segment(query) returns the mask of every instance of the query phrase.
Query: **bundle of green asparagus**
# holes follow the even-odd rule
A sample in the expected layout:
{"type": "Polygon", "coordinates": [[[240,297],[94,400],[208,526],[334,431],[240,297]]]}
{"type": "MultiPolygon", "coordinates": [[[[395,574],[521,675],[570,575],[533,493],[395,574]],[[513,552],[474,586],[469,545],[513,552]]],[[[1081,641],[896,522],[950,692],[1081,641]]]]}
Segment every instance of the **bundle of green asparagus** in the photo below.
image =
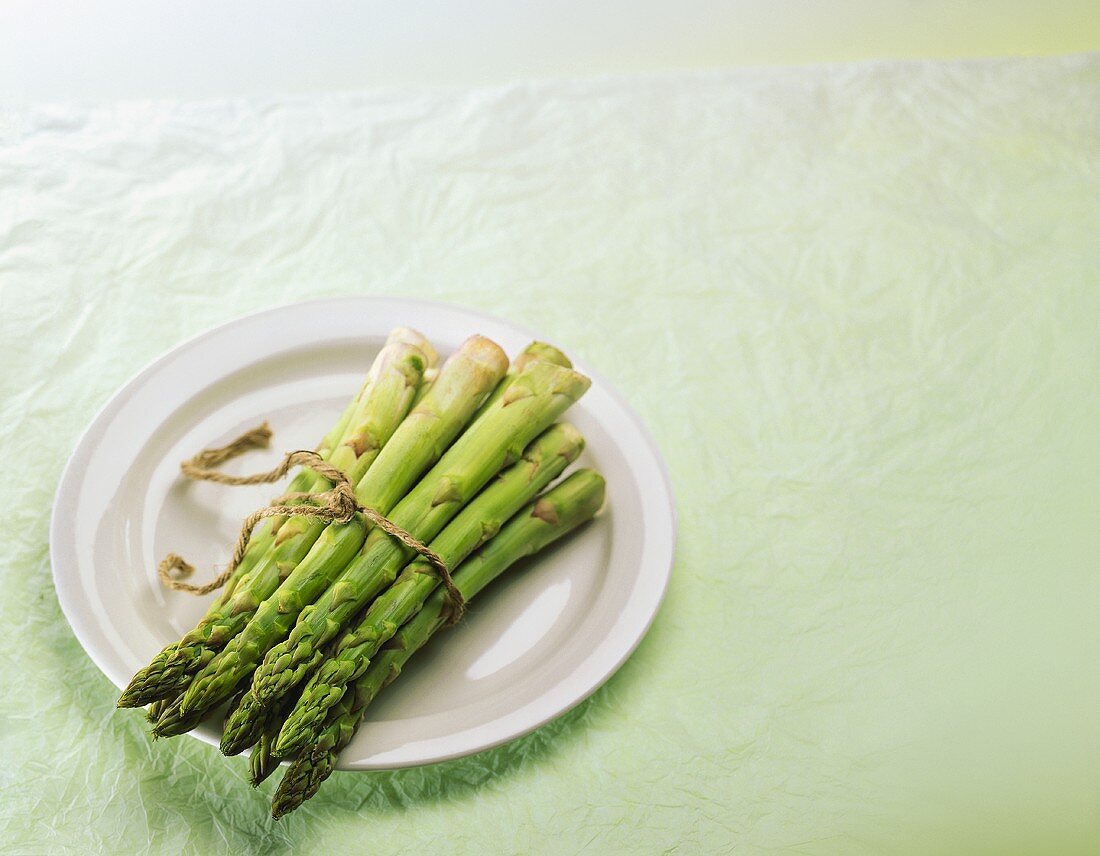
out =
{"type": "Polygon", "coordinates": [[[190,731],[228,700],[221,749],[230,756],[252,748],[250,763],[254,785],[268,777],[283,759],[292,763],[276,792],[272,813],[279,818],[315,794],[356,731],[367,706],[427,641],[461,614],[466,602],[509,567],[592,518],[604,501],[604,481],[595,471],[580,469],[554,487],[549,486],[579,456],[585,441],[571,424],[555,422],[590,384],[560,351],[543,343],[533,342],[510,364],[499,346],[478,335],[467,340],[440,368],[432,346],[414,330],[394,330],[371,368],[364,385],[316,449],[324,475],[304,467],[291,482],[285,505],[255,527],[223,590],[195,628],[157,654],[132,680],[118,701],[120,707],[147,706],[154,737],[170,737],[190,731]],[[341,475],[354,490],[356,513],[338,520],[310,515],[341,475]]]}

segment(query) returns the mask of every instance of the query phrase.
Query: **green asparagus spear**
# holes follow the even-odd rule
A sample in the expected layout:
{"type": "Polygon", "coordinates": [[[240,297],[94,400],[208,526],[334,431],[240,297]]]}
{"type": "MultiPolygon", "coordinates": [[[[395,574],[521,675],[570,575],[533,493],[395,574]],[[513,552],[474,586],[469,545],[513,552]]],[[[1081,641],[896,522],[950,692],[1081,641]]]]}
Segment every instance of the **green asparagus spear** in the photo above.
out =
{"type": "MultiPolygon", "coordinates": [[[[339,639],[335,655],[326,658],[305,687],[300,699],[282,727],[274,752],[279,757],[288,757],[314,742],[329,709],[341,699],[348,685],[362,675],[382,644],[418,611],[439,583],[437,572],[426,559],[420,558],[406,566],[394,583],[372,603],[361,621],[339,639]]],[[[584,444],[582,436],[569,424],[557,424],[546,431],[529,445],[520,461],[505,470],[454,518],[429,545],[449,567],[457,566],[476,548],[494,535],[507,520],[559,475],[580,453],[584,444]]],[[[238,719],[235,711],[230,720],[238,719]]]]}
{"type": "MultiPolygon", "coordinates": [[[[153,725],[152,733],[154,741],[162,736],[161,729],[173,733],[181,733],[192,730],[204,719],[205,715],[184,714],[180,709],[180,702],[181,696],[163,707],[153,725]]],[[[229,703],[231,707],[235,707],[243,696],[248,687],[247,682],[243,682],[235,688],[229,703]]]]}
{"type": "MultiPolygon", "coordinates": [[[[280,782],[273,800],[273,817],[280,818],[314,795],[322,783],[334,770],[338,754],[348,745],[358,728],[365,710],[381,690],[394,680],[414,653],[447,623],[451,605],[444,590],[437,589],[420,612],[400,629],[328,715],[325,725],[314,745],[299,755],[280,782]]],[[[593,471],[580,469],[507,523],[499,533],[460,566],[454,577],[455,584],[466,599],[471,599],[489,583],[520,559],[536,552],[588,520],[599,510],[604,498],[604,479],[593,471]]]]}
{"type": "MultiPolygon", "coordinates": [[[[245,576],[238,578],[231,594],[220,599],[192,631],[157,655],[151,664],[137,673],[118,701],[120,707],[136,706],[178,694],[186,687],[192,675],[207,663],[220,648],[242,628],[258,604],[277,587],[280,581],[305,555],[324,529],[324,525],[307,518],[290,518],[278,528],[267,551],[245,576]]],[[[353,481],[360,478],[377,457],[380,449],[404,418],[420,380],[427,359],[418,347],[408,344],[402,336],[383,348],[371,371],[365,393],[359,397],[337,447],[330,452],[330,462],[337,458],[348,467],[345,472],[353,481]],[[363,451],[353,460],[356,448],[363,451]]],[[[296,483],[315,489],[325,489],[329,483],[309,470],[304,480],[296,483]]]]}
{"type": "Polygon", "coordinates": [[[257,787],[280,765],[280,760],[271,752],[285,714],[291,705],[289,700],[295,698],[292,693],[286,704],[276,705],[264,711],[262,729],[249,757],[250,780],[253,787],[257,787]]]}
{"type": "Polygon", "coordinates": [[[166,699],[161,699],[150,704],[147,710],[147,721],[151,724],[155,724],[157,720],[167,708],[171,702],[166,699]]]}
{"type": "MultiPolygon", "coordinates": [[[[496,406],[476,422],[389,515],[392,522],[422,541],[431,540],[504,464],[517,460],[526,445],[584,393],[591,381],[576,372],[537,360],[516,377],[496,406]]],[[[378,528],[369,535],[359,555],[313,605],[302,612],[288,638],[271,648],[253,678],[252,689],[261,705],[272,704],[311,673],[323,657],[322,646],[347,626],[359,610],[392,582],[414,551],[378,528]]],[[[197,680],[188,693],[201,693],[197,680]]],[[[225,684],[235,680],[231,671],[225,684]]]]}
{"type": "Polygon", "coordinates": [[[260,706],[249,688],[235,705],[231,707],[224,724],[220,747],[222,753],[228,756],[236,755],[255,744],[262,734],[265,728],[279,706],[265,707],[260,706]]]}
{"type": "MultiPolygon", "coordinates": [[[[426,468],[440,456],[506,372],[506,357],[497,345],[482,337],[472,337],[448,361],[426,397],[408,416],[355,491],[359,502],[386,515],[426,468]]],[[[349,562],[366,535],[367,525],[359,514],[350,523],[329,525],[305,558],[294,568],[270,597],[258,605],[244,629],[197,674],[181,701],[184,710],[210,709],[228,694],[237,681],[251,671],[272,644],[283,637],[299,613],[330,585],[349,562]]]]}
{"type": "MultiPolygon", "coordinates": [[[[255,702],[255,698],[250,689],[239,695],[228,709],[220,746],[222,753],[228,756],[234,756],[248,748],[257,745],[267,733],[270,738],[264,750],[269,754],[285,717],[298,701],[299,693],[291,693],[277,705],[262,708],[255,702]]],[[[273,754],[270,762],[277,765],[278,761],[273,754]]],[[[250,676],[243,679],[250,684],[250,676]]],[[[252,765],[254,769],[259,760],[252,765]]]]}

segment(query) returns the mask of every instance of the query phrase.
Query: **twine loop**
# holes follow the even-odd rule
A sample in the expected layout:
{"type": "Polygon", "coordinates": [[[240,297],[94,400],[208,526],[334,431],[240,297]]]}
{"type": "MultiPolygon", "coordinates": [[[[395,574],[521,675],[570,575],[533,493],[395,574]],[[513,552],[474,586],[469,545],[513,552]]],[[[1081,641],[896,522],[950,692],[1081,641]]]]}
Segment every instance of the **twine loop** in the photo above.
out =
{"type": "Polygon", "coordinates": [[[410,533],[395,524],[379,512],[360,503],[355,495],[354,487],[344,473],[324,460],[316,451],[300,450],[287,453],[279,464],[271,470],[246,476],[233,476],[221,472],[215,467],[249,450],[268,447],[273,433],[266,422],[246,432],[225,446],[203,450],[180,465],[181,472],[189,479],[236,486],[269,483],[282,479],[294,466],[306,466],[330,482],[333,487],[320,492],[293,492],[282,495],[272,503],[250,514],[244,521],[228,566],[210,582],[196,585],[182,581],[196,569],[178,554],[170,553],[158,564],[158,577],[169,589],[201,595],[220,589],[229,580],[244,557],[255,525],[265,518],[280,516],[313,518],[328,523],[348,523],[358,514],[424,558],[435,571],[448,594],[451,604],[450,625],[460,620],[466,609],[465,599],[455,585],[449,569],[441,557],[410,533]]]}

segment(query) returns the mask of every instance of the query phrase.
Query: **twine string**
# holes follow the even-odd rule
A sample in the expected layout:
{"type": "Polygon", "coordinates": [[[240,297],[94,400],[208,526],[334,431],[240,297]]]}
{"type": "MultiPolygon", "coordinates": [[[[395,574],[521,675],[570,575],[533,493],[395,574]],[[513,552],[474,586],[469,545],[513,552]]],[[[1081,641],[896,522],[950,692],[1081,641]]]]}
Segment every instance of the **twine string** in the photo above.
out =
{"type": "Polygon", "coordinates": [[[158,565],[158,577],[170,589],[202,596],[221,588],[232,576],[245,554],[254,528],[261,520],[275,516],[312,518],[328,523],[348,523],[358,514],[425,559],[435,571],[448,594],[451,604],[450,624],[456,623],[465,612],[466,603],[443,559],[429,547],[377,511],[359,502],[355,495],[353,486],[343,472],[327,462],[316,451],[300,450],[287,453],[279,464],[271,470],[246,476],[233,476],[218,471],[217,466],[251,449],[268,447],[272,434],[266,422],[222,447],[206,449],[180,464],[181,471],[187,478],[232,486],[272,483],[284,477],[294,466],[306,466],[333,484],[330,489],[318,492],[292,492],[279,497],[271,504],[255,511],[246,518],[239,533],[229,565],[212,580],[203,584],[193,584],[182,581],[196,569],[178,554],[170,552],[158,565]]]}

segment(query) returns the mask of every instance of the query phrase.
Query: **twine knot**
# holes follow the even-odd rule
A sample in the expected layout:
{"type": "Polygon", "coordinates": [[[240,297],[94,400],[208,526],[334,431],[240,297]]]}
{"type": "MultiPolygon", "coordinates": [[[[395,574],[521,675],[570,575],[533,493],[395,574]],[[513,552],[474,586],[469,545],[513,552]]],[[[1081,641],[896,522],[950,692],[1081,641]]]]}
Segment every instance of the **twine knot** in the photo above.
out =
{"type": "Polygon", "coordinates": [[[365,507],[359,504],[348,482],[340,482],[328,493],[327,504],[334,512],[334,520],[338,522],[348,522],[354,518],[355,514],[361,511],[365,507]]]}

